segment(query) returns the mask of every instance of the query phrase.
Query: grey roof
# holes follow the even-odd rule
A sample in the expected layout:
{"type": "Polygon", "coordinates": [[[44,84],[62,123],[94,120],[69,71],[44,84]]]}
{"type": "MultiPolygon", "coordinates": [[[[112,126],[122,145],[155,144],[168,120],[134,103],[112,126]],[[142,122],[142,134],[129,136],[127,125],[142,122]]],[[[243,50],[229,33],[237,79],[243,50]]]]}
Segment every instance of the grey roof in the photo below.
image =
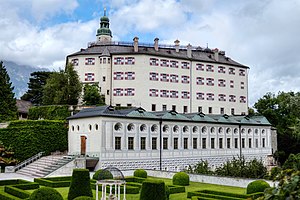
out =
{"type": "Polygon", "coordinates": [[[116,110],[113,106],[101,106],[99,107],[91,108],[87,108],[82,110],[76,114],[67,118],[68,120],[84,118],[95,117],[105,117],[128,118],[145,119],[160,120],[177,121],[194,122],[192,121],[211,123],[233,124],[258,125],[264,125],[269,126],[271,125],[268,121],[264,116],[254,116],[252,117],[240,115],[241,116],[217,115],[206,115],[203,113],[194,113],[180,114],[175,111],[170,111],[148,112],[139,106],[139,108],[133,107],[132,108],[116,110]]]}
{"type": "Polygon", "coordinates": [[[28,113],[30,108],[33,106],[31,102],[30,101],[20,100],[17,99],[16,101],[17,111],[20,113],[28,113]]]}
{"type": "Polygon", "coordinates": [[[102,56],[112,54],[112,55],[125,54],[144,54],[156,56],[160,57],[160,56],[173,58],[180,59],[186,59],[195,61],[208,62],[225,64],[237,66],[243,68],[250,68],[237,62],[228,57],[226,57],[224,53],[219,52],[218,61],[216,61],[214,57],[214,53],[205,49],[199,48],[194,48],[192,51],[192,58],[187,57],[187,49],[181,48],[177,53],[174,47],[160,47],[158,51],[155,51],[154,47],[150,45],[146,46],[139,46],[138,52],[134,52],[134,48],[132,43],[113,42],[106,44],[94,44],[85,49],[81,49],[81,50],[68,56],[87,55],[95,55],[102,56]]]}

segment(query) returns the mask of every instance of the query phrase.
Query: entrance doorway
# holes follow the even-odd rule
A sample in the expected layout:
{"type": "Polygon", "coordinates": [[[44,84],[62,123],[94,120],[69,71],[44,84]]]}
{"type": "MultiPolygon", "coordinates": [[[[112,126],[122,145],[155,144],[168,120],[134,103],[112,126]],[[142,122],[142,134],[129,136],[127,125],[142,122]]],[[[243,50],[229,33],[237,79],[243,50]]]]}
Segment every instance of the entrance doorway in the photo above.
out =
{"type": "Polygon", "coordinates": [[[87,137],[85,136],[81,136],[81,155],[86,155],[86,141],[87,137]]]}

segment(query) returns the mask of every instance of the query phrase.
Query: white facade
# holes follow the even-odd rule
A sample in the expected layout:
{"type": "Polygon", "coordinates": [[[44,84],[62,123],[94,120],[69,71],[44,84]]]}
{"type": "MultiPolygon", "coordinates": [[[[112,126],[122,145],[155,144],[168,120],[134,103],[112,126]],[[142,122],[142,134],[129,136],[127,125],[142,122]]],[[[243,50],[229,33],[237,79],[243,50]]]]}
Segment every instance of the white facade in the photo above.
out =
{"type": "Polygon", "coordinates": [[[104,168],[109,166],[113,166],[122,169],[133,169],[137,168],[152,169],[159,169],[171,171],[176,171],[184,169],[202,160],[207,160],[212,167],[217,166],[235,157],[242,155],[248,160],[254,158],[261,159],[267,163],[267,156],[270,156],[275,151],[276,143],[272,142],[272,138],[276,137],[276,131],[272,130],[270,125],[264,117],[256,118],[248,118],[244,116],[206,116],[202,113],[198,113],[183,115],[173,112],[166,112],[162,114],[152,113],[148,113],[141,109],[125,111],[121,114],[106,107],[100,110],[87,109],[69,118],[69,154],[73,155],[77,155],[81,154],[81,136],[86,136],[86,156],[99,158],[99,162],[96,168],[104,168]]]}

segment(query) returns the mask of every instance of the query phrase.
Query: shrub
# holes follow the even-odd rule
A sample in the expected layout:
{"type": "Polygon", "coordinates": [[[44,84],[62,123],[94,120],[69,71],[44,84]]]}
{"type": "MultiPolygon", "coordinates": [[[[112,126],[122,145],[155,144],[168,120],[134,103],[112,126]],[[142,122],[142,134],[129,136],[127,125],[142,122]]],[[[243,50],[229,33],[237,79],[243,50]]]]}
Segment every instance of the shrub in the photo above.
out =
{"type": "Polygon", "coordinates": [[[72,175],[72,177],[69,191],[68,196],[68,200],[72,200],[77,197],[82,196],[88,196],[93,197],[92,190],[90,184],[90,180],[89,171],[86,169],[74,169],[72,175]]]}
{"type": "Polygon", "coordinates": [[[63,198],[61,194],[59,192],[52,188],[47,187],[43,187],[36,190],[30,195],[29,200],[63,200],[63,198]]]}
{"type": "Polygon", "coordinates": [[[134,171],[134,176],[136,177],[147,178],[147,172],[145,170],[141,169],[138,169],[134,171]]]}
{"type": "Polygon", "coordinates": [[[140,194],[140,200],[167,200],[167,196],[166,191],[165,184],[164,182],[160,180],[156,181],[152,180],[147,180],[143,182],[142,187],[140,194]]]}
{"type": "Polygon", "coordinates": [[[185,186],[189,185],[189,175],[184,172],[180,172],[176,173],[173,177],[173,185],[180,185],[185,186]]]}
{"type": "Polygon", "coordinates": [[[271,180],[275,180],[280,173],[281,173],[282,169],[279,167],[273,167],[270,172],[270,178],[271,180]]]}
{"type": "Polygon", "coordinates": [[[28,118],[32,120],[37,120],[41,118],[45,119],[54,120],[64,120],[68,117],[70,116],[70,111],[68,110],[68,106],[54,105],[50,105],[52,106],[42,106],[32,107],[29,109],[28,118]]]}
{"type": "Polygon", "coordinates": [[[265,192],[263,191],[267,188],[270,188],[270,186],[266,181],[262,180],[258,180],[254,181],[248,184],[247,189],[247,194],[250,194],[260,192],[265,192]]]}
{"type": "Polygon", "coordinates": [[[29,194],[28,192],[21,189],[16,188],[12,186],[5,186],[4,189],[5,192],[17,197],[23,199],[27,198],[30,196],[30,192],[29,194]]]}
{"type": "Polygon", "coordinates": [[[93,179],[98,180],[113,179],[113,176],[110,171],[101,169],[99,170],[97,170],[93,176],[93,179]]]}
{"type": "Polygon", "coordinates": [[[73,200],[94,200],[94,198],[86,196],[79,196],[81,197],[77,197],[73,200]]]}

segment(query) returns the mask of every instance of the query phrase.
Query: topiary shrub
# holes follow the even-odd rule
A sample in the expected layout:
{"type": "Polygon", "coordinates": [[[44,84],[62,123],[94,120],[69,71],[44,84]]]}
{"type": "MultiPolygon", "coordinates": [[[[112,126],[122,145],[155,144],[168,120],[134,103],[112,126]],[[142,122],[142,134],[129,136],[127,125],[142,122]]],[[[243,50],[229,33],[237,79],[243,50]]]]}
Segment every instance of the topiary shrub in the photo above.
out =
{"type": "Polygon", "coordinates": [[[72,200],[77,197],[82,196],[86,196],[93,197],[92,190],[90,184],[90,180],[89,171],[86,169],[74,169],[72,175],[72,177],[69,191],[68,196],[68,200],[72,200]]]}
{"type": "Polygon", "coordinates": [[[30,195],[29,200],[63,200],[63,198],[61,194],[59,192],[52,188],[48,187],[43,187],[36,190],[30,195]]]}
{"type": "Polygon", "coordinates": [[[110,171],[101,169],[99,170],[97,170],[93,176],[93,179],[98,180],[113,179],[113,176],[110,171]]]}
{"type": "Polygon", "coordinates": [[[270,186],[266,181],[262,180],[258,180],[254,181],[248,184],[247,187],[247,194],[250,194],[260,192],[265,192],[263,191],[267,188],[270,188],[270,186]]]}
{"type": "Polygon", "coordinates": [[[165,185],[164,181],[160,180],[147,180],[143,182],[142,187],[140,194],[140,200],[167,200],[166,186],[165,185]]]}
{"type": "Polygon", "coordinates": [[[94,200],[94,198],[86,196],[79,196],[81,197],[77,197],[73,200],[94,200]]]}
{"type": "Polygon", "coordinates": [[[187,173],[183,172],[179,172],[175,174],[172,179],[173,181],[173,185],[178,185],[185,186],[189,185],[189,175],[187,173]]]}
{"type": "Polygon", "coordinates": [[[147,172],[145,170],[141,169],[138,169],[134,171],[134,177],[148,178],[147,177],[147,172]]]}

